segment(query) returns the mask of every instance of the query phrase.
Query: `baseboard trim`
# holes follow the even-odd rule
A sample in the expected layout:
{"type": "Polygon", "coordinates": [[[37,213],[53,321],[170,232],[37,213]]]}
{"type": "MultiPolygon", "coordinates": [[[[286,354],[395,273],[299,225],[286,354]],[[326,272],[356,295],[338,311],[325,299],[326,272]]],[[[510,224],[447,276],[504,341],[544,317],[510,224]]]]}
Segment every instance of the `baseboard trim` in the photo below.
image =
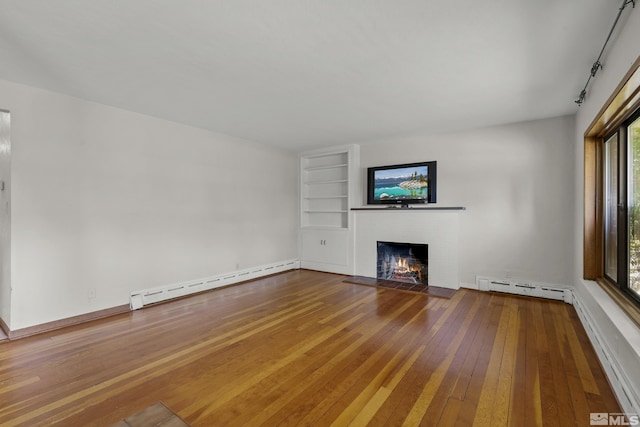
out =
{"type": "Polygon", "coordinates": [[[0,332],[1,330],[2,334],[0,334],[0,341],[8,339],[9,334],[10,330],[8,326],[1,317],[0,319],[0,332]]]}
{"type": "Polygon", "coordinates": [[[473,290],[480,290],[479,287],[480,286],[476,283],[470,284],[472,283],[460,283],[460,288],[470,289],[473,290]]]}
{"type": "MultiPolygon", "coordinates": [[[[120,314],[129,312],[129,305],[123,305],[114,307],[67,318],[41,324],[25,328],[12,331],[7,328],[6,334],[9,340],[19,339],[47,332],[96,320],[120,314]]],[[[7,326],[2,321],[3,329],[7,326]]]]}

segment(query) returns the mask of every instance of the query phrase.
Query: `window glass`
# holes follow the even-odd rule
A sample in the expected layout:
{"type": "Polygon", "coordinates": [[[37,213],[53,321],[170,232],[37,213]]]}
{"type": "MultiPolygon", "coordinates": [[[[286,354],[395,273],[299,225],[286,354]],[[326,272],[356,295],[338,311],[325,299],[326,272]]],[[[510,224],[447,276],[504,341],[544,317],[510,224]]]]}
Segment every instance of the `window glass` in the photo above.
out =
{"type": "Polygon", "coordinates": [[[629,169],[628,184],[628,220],[629,240],[628,244],[629,256],[628,274],[629,280],[629,289],[635,294],[640,296],[640,118],[636,118],[627,128],[628,150],[628,165],[629,169]]]}
{"type": "Polygon", "coordinates": [[[618,142],[617,133],[605,142],[604,151],[604,177],[605,181],[604,185],[605,193],[605,231],[604,235],[605,239],[605,274],[616,283],[617,279],[617,270],[618,266],[617,259],[618,229],[617,225],[618,197],[618,142]]]}

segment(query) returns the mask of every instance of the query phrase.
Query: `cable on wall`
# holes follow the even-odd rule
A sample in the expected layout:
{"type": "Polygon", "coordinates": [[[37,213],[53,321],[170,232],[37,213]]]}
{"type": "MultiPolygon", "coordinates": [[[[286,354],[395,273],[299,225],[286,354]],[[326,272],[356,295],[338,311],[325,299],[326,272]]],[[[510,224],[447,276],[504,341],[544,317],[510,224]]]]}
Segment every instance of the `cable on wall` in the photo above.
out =
{"type": "Polygon", "coordinates": [[[580,106],[584,102],[586,95],[588,86],[592,78],[595,77],[598,71],[603,68],[601,61],[602,56],[607,45],[618,23],[622,13],[626,7],[630,4],[635,8],[635,0],[624,0],[621,6],[614,22],[597,59],[593,64],[591,68],[590,73],[585,85],[578,98],[574,102],[580,106]]]}

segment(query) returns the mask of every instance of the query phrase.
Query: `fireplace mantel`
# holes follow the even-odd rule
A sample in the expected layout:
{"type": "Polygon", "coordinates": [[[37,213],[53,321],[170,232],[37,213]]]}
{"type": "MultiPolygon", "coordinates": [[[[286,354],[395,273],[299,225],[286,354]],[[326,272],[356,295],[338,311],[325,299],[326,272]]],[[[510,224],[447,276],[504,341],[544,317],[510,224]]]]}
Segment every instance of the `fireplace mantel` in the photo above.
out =
{"type": "Polygon", "coordinates": [[[351,208],[352,211],[371,211],[390,212],[403,211],[401,212],[422,211],[455,211],[466,210],[466,207],[411,207],[405,208],[393,205],[386,207],[371,207],[351,208]]]}
{"type": "Polygon", "coordinates": [[[354,211],[355,241],[355,275],[376,278],[377,248],[377,241],[388,241],[414,243],[425,243],[429,245],[429,281],[431,285],[453,289],[458,289],[460,285],[459,276],[459,217],[463,210],[447,211],[434,209],[422,210],[417,208],[399,209],[374,208],[354,211]],[[402,214],[398,215],[401,210],[402,214]]]}

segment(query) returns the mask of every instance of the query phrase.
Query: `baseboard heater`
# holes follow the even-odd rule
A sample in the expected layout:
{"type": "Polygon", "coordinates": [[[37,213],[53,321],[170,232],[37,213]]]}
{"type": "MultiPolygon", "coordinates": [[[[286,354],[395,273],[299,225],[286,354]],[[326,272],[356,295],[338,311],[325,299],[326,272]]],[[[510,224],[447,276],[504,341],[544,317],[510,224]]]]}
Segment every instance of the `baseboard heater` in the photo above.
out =
{"type": "Polygon", "coordinates": [[[164,301],[237,283],[258,278],[277,273],[300,268],[300,260],[289,260],[287,261],[279,262],[210,277],[171,285],[131,292],[130,297],[130,309],[135,310],[147,305],[164,301]]]}
{"type": "Polygon", "coordinates": [[[493,291],[509,293],[519,295],[537,297],[563,301],[572,305],[572,294],[571,289],[562,287],[558,285],[553,285],[534,282],[530,282],[519,280],[490,278],[488,277],[476,276],[476,284],[479,290],[488,291],[493,291]]]}
{"type": "Polygon", "coordinates": [[[615,353],[609,347],[601,332],[589,311],[575,294],[573,305],[584,328],[597,354],[603,368],[621,407],[624,412],[636,414],[640,409],[640,397],[637,393],[637,387],[634,387],[633,382],[625,373],[625,371],[620,365],[615,353]]]}

